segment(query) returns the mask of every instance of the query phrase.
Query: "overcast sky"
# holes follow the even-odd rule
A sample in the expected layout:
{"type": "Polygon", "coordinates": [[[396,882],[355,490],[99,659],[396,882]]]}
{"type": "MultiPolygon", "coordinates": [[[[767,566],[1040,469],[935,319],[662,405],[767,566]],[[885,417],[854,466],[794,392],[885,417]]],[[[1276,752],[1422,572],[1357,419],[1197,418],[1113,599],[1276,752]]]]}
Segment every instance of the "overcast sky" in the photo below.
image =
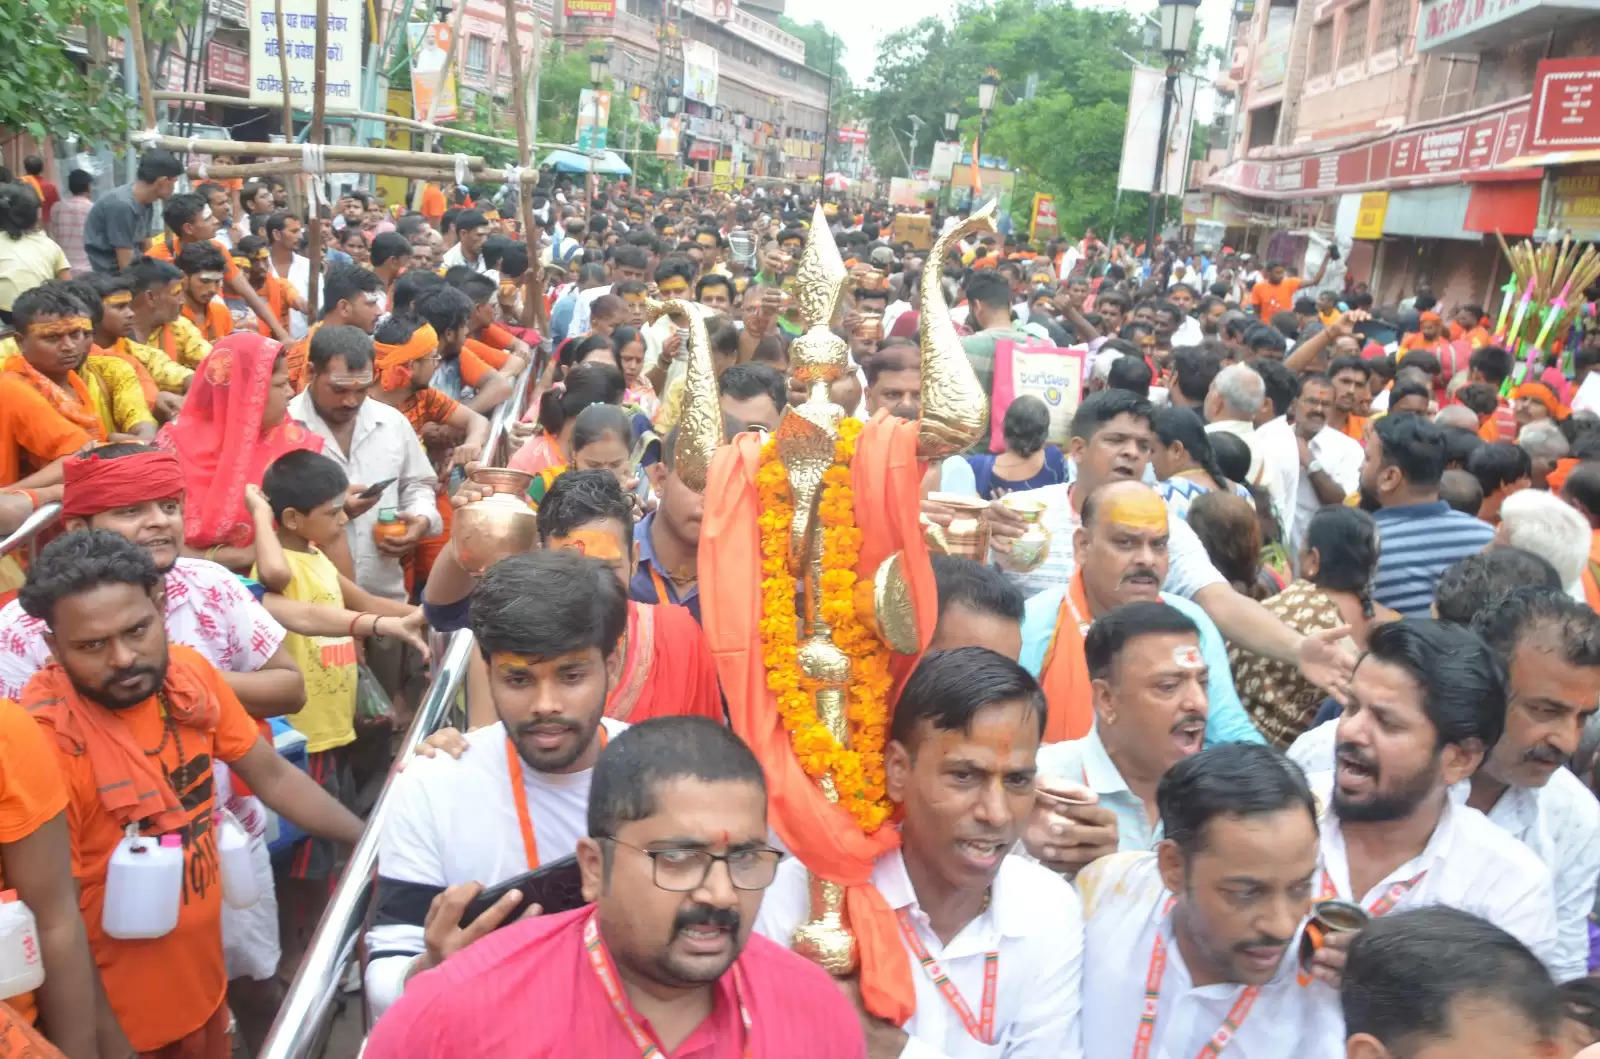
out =
{"type": "MultiPolygon", "coordinates": [[[[790,0],[788,15],[801,21],[819,20],[842,35],[846,44],[845,65],[855,85],[864,86],[871,77],[877,42],[885,35],[914,23],[941,5],[930,5],[927,0],[790,0]]],[[[1203,43],[1221,44],[1225,36],[1226,24],[1232,5],[1229,0],[1202,0],[1200,15],[1203,43]]],[[[1127,9],[1134,12],[1155,12],[1155,0],[1079,0],[1085,6],[1127,9]]]]}

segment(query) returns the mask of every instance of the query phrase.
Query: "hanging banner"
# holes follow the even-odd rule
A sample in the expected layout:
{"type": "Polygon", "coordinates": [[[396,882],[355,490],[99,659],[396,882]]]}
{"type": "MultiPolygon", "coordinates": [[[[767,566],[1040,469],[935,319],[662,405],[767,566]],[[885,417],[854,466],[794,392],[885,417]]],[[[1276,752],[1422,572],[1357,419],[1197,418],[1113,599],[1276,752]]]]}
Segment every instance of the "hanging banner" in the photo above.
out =
{"type": "Polygon", "coordinates": [[[458,116],[457,88],[454,69],[445,80],[436,107],[432,100],[441,75],[452,53],[453,45],[450,25],[443,23],[409,23],[407,29],[411,59],[411,82],[416,121],[428,121],[431,106],[434,123],[454,121],[458,116]]]}
{"type": "Polygon", "coordinates": [[[614,17],[616,12],[616,0],[564,0],[565,15],[570,18],[610,19],[614,17]]]}
{"type": "Polygon", "coordinates": [[[583,88],[580,92],[578,106],[575,143],[579,151],[605,150],[607,144],[611,92],[607,90],[596,91],[591,88],[583,88]]]}
{"type": "MultiPolygon", "coordinates": [[[[1131,82],[1124,141],[1117,187],[1124,190],[1151,192],[1159,146],[1166,76],[1162,69],[1135,66],[1131,82]]],[[[1162,183],[1164,193],[1173,196],[1181,195],[1186,189],[1189,168],[1190,138],[1197,95],[1203,90],[1209,91],[1198,78],[1183,75],[1175,87],[1176,96],[1170,109],[1162,183]]]]}
{"type": "Polygon", "coordinates": [[[940,141],[933,144],[933,154],[929,169],[930,178],[939,181],[950,181],[954,165],[962,153],[962,144],[958,141],[940,141]]]}
{"type": "Polygon", "coordinates": [[[675,116],[663,120],[660,126],[656,142],[655,150],[658,155],[667,156],[676,156],[680,149],[680,119],[675,116]]]}
{"type": "MultiPolygon", "coordinates": [[[[376,181],[376,191],[385,205],[400,204],[405,201],[408,182],[406,178],[394,176],[377,176],[376,181]]],[[[390,88],[387,93],[385,113],[398,117],[410,117],[414,113],[411,93],[401,89],[390,88]]],[[[383,146],[398,150],[413,150],[413,135],[410,130],[398,125],[384,125],[385,137],[383,146]]]]}
{"type": "Polygon", "coordinates": [[[1055,238],[1058,233],[1057,215],[1053,196],[1045,193],[1035,193],[1032,203],[1029,230],[1029,242],[1037,246],[1042,241],[1055,238]]]}
{"type": "Polygon", "coordinates": [[[683,40],[682,45],[684,66],[683,91],[684,97],[712,107],[716,106],[718,73],[718,54],[711,44],[699,41],[683,40]]]}
{"type": "MultiPolygon", "coordinates": [[[[361,74],[361,14],[353,15],[328,15],[326,28],[325,105],[331,111],[359,110],[361,74]]],[[[317,32],[317,0],[282,0],[285,40],[280,44],[287,61],[291,103],[295,108],[312,110],[317,32]]],[[[250,11],[249,91],[251,102],[283,104],[283,83],[275,0],[252,0],[250,11]]]]}

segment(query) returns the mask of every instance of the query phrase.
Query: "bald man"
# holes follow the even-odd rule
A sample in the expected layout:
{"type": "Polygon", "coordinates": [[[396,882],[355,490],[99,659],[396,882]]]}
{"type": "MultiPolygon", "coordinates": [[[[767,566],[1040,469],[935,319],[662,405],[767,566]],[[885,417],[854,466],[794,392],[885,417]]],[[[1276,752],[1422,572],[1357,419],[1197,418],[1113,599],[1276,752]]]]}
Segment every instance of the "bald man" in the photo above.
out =
{"type": "Polygon", "coordinates": [[[1166,504],[1152,488],[1138,481],[1118,480],[1096,488],[1084,501],[1081,524],[1074,536],[1075,571],[1068,588],[1043,591],[1026,602],[1021,663],[1040,678],[1049,702],[1046,742],[1082,738],[1091,727],[1093,713],[1082,638],[1095,619],[1118,605],[1139,601],[1164,601],[1188,616],[1198,628],[1201,651],[1210,670],[1208,741],[1263,741],[1242,707],[1232,681],[1223,638],[1203,609],[1186,598],[1160,591],[1168,570],[1168,524],[1166,504]]]}

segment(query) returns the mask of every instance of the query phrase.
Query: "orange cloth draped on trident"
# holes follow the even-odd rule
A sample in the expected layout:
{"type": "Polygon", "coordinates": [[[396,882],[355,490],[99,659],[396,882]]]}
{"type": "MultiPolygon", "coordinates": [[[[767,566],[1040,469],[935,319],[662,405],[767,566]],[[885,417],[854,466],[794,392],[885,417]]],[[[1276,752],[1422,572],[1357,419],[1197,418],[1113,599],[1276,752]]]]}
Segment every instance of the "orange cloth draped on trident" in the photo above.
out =
{"type": "MultiPolygon", "coordinates": [[[[796,759],[766,678],[760,643],[761,557],[757,476],[762,439],[745,432],[717,451],[710,471],[701,541],[703,570],[716,572],[700,585],[703,628],[721,677],[733,726],[764,765],[774,826],[788,848],[815,874],[845,887],[845,910],[859,950],[862,998],[868,1010],[899,1025],[915,1011],[914,984],[895,915],[869,881],[875,858],[899,845],[898,830],[890,824],[867,836],[847,811],[828,801],[796,759]]],[[[863,536],[857,575],[870,581],[879,564],[896,551],[902,552],[922,646],[926,647],[937,619],[937,593],[919,523],[921,466],[917,457],[917,425],[880,412],[861,432],[852,469],[856,521],[863,536]]],[[[918,660],[915,656],[890,655],[898,688],[918,660]]]]}
{"type": "Polygon", "coordinates": [[[1047,721],[1041,745],[1082,738],[1087,735],[1093,723],[1091,682],[1087,668],[1083,633],[1078,616],[1090,616],[1081,571],[1075,571],[1057,613],[1055,627],[1042,667],[1040,681],[1047,699],[1047,721]]]}
{"type": "Polygon", "coordinates": [[[604,715],[633,724],[659,716],[678,715],[702,716],[721,723],[724,719],[716,666],[698,623],[686,607],[672,604],[653,605],[630,601],[628,605],[627,649],[622,672],[608,696],[604,715]]]}

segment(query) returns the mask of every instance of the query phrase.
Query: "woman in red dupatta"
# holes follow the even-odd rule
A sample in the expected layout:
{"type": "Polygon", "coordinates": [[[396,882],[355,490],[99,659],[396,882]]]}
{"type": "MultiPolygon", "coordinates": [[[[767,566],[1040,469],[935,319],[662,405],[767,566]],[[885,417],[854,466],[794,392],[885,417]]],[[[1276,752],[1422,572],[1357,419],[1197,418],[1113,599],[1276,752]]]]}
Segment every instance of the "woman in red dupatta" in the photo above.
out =
{"type": "Polygon", "coordinates": [[[252,523],[244,504],[244,489],[247,483],[260,483],[265,468],[284,453],[298,449],[322,450],[323,439],[286,415],[291,392],[282,344],[253,332],[236,332],[219,341],[199,366],[179,415],[159,432],[156,443],[175,453],[183,465],[186,480],[185,535],[189,546],[201,549],[249,544],[253,538],[252,523]]]}

